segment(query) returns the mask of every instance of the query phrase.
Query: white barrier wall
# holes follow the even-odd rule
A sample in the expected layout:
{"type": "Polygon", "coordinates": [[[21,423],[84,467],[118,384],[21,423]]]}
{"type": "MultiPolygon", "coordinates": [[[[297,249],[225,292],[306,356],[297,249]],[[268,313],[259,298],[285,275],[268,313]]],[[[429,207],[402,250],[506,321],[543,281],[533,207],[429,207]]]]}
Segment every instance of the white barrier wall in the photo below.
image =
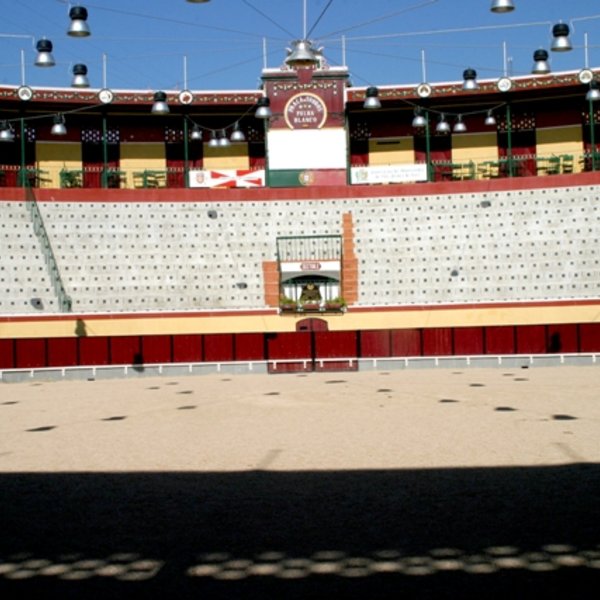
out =
{"type": "MultiPolygon", "coordinates": [[[[275,261],[277,236],[342,234],[342,215],[352,213],[355,250],[358,259],[359,305],[407,305],[531,301],[598,298],[600,291],[600,187],[580,186],[568,188],[429,196],[375,197],[364,199],[187,203],[39,203],[74,312],[101,311],[248,309],[264,308],[263,261],[275,261]]],[[[4,314],[57,310],[35,236],[21,203],[0,202],[4,226],[1,244],[2,289],[0,311],[4,314]],[[32,306],[31,299],[41,297],[43,308],[32,306]]]]}

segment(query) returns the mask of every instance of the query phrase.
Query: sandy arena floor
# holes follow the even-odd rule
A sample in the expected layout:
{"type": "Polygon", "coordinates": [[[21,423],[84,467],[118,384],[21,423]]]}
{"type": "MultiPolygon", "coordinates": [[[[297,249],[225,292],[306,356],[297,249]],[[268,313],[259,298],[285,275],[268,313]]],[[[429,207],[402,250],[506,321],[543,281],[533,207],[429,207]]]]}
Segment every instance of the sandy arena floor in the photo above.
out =
{"type": "Polygon", "coordinates": [[[600,369],[595,367],[531,368],[527,369],[417,370],[368,373],[326,373],[302,375],[253,375],[123,379],[102,381],[5,384],[0,387],[0,471],[218,471],[424,468],[439,467],[529,465],[600,462],[600,369]]]}
{"type": "Polygon", "coordinates": [[[600,367],[527,368],[523,369],[451,369],[295,375],[236,375],[0,384],[0,597],[8,599],[234,599],[387,599],[596,598],[600,580],[600,367]]]}

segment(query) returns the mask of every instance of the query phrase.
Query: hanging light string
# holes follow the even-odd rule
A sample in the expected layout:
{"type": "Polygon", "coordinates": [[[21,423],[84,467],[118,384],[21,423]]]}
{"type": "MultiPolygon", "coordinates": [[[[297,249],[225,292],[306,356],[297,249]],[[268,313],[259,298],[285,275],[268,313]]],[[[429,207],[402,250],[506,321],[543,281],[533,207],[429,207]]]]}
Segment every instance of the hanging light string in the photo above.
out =
{"type": "Polygon", "coordinates": [[[54,117],[57,113],[66,116],[74,114],[93,110],[105,106],[104,104],[93,104],[68,110],[52,111],[54,112],[35,115],[31,115],[24,117],[18,117],[3,119],[1,120],[7,123],[27,122],[34,121],[43,120],[54,117]]]}
{"type": "Polygon", "coordinates": [[[221,131],[230,129],[236,127],[243,119],[247,117],[256,110],[256,104],[248,108],[244,113],[243,113],[233,121],[224,126],[213,128],[205,126],[189,115],[185,115],[185,119],[194,127],[204,132],[207,132],[211,134],[211,136],[215,136],[221,131]]]}
{"type": "Polygon", "coordinates": [[[347,28],[328,33],[323,36],[319,37],[319,41],[324,41],[324,39],[341,34],[344,34],[349,31],[366,27],[373,24],[382,22],[418,9],[437,3],[440,0],[426,0],[417,4],[406,7],[398,11],[369,20],[352,26],[347,28]]]}
{"type": "MultiPolygon", "coordinates": [[[[105,104],[93,104],[86,106],[80,107],[68,110],[55,111],[47,113],[35,115],[30,115],[23,117],[3,118],[2,122],[9,124],[22,122],[27,123],[31,121],[37,121],[53,119],[58,113],[66,117],[70,115],[96,110],[107,107],[105,104]]],[[[257,103],[255,103],[244,112],[226,125],[213,128],[208,127],[203,125],[190,115],[184,114],[183,116],[186,121],[201,130],[215,134],[218,132],[235,128],[243,119],[247,117],[255,111],[257,107],[257,103]]]]}
{"type": "MultiPolygon", "coordinates": [[[[440,0],[423,0],[412,5],[385,15],[359,23],[350,27],[329,33],[319,38],[319,43],[340,43],[370,41],[403,38],[410,36],[426,36],[456,33],[477,32],[527,27],[548,26],[553,24],[549,21],[534,21],[530,22],[469,27],[463,27],[392,33],[386,34],[344,37],[343,39],[334,36],[344,32],[360,29],[376,23],[387,21],[402,14],[428,7],[437,3],[440,0]]],[[[85,5],[97,11],[102,11],[126,16],[153,20],[168,23],[243,36],[246,40],[259,38],[264,39],[265,35],[251,31],[245,31],[213,25],[199,23],[188,20],[184,20],[107,7],[96,4],[91,4],[85,0],[85,5]]],[[[242,0],[245,5],[259,14],[289,36],[293,35],[269,16],[256,7],[248,0],[242,0]]],[[[259,58],[258,53],[254,59],[250,58],[212,71],[207,75],[216,75],[244,65],[252,63],[259,58]]],[[[600,14],[573,18],[568,22],[572,25],[579,21],[588,21],[600,18],[600,14]]],[[[311,33],[319,23],[322,17],[332,4],[334,0],[329,0],[318,19],[311,28],[311,33]]],[[[61,4],[66,5],[73,4],[68,0],[55,0],[61,4]]],[[[152,41],[160,38],[137,38],[152,41]]],[[[492,70],[480,65],[479,70],[492,70]]],[[[389,58],[402,59],[402,57],[389,56],[389,58]]],[[[156,56],[169,56],[169,54],[159,54],[156,56]]],[[[23,6],[29,6],[23,2],[18,2],[23,6]]],[[[202,76],[193,77],[195,81],[202,76]]],[[[269,39],[282,41],[274,37],[269,39]]],[[[136,38],[121,38],[132,40],[136,38]]],[[[139,65],[136,70],[139,74],[139,65]]],[[[361,55],[367,54],[361,51],[361,55]]]]}
{"type": "Polygon", "coordinates": [[[326,5],[310,29],[304,37],[309,38],[311,34],[331,6],[333,2],[333,0],[329,0],[328,4],[326,5]]]}

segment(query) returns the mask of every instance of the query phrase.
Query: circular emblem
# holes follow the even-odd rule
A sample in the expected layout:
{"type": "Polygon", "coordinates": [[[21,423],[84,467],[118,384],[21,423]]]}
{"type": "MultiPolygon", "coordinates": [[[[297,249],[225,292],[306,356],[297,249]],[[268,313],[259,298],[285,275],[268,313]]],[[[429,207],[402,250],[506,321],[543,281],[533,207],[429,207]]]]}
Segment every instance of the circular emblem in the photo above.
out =
{"type": "Polygon", "coordinates": [[[419,97],[424,98],[428,97],[430,96],[432,92],[432,88],[429,84],[425,83],[423,83],[418,86],[416,90],[419,97]]]}
{"type": "Polygon", "coordinates": [[[315,178],[315,176],[313,172],[309,171],[302,171],[299,175],[299,183],[304,186],[310,185],[314,184],[315,178]]]}
{"type": "Polygon", "coordinates": [[[507,77],[501,77],[497,82],[497,86],[498,90],[502,92],[506,92],[512,89],[513,85],[513,84],[512,80],[507,77]]]}
{"type": "Polygon", "coordinates": [[[33,96],[33,91],[30,87],[26,86],[22,86],[17,89],[17,94],[20,100],[25,101],[30,101],[33,96]]]}
{"type": "Polygon", "coordinates": [[[114,95],[112,91],[108,89],[103,89],[99,91],[98,96],[99,99],[102,103],[107,104],[113,101],[114,97],[114,95]]]}
{"type": "Polygon", "coordinates": [[[181,104],[188,105],[192,103],[193,101],[193,94],[188,90],[184,90],[179,93],[178,98],[178,99],[181,104]]]}
{"type": "Polygon", "coordinates": [[[594,73],[589,69],[582,69],[578,74],[578,78],[581,84],[589,84],[594,78],[594,73]]]}
{"type": "Polygon", "coordinates": [[[284,110],[285,121],[290,129],[317,129],[323,126],[327,118],[327,108],[324,101],[318,95],[311,93],[300,93],[290,98],[287,103],[284,110]]]}

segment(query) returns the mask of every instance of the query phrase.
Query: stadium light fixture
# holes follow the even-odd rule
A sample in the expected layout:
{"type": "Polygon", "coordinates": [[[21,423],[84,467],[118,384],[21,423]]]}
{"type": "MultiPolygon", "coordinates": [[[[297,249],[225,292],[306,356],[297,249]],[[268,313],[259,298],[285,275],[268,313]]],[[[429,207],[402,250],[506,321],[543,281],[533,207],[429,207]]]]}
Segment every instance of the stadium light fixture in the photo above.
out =
{"type": "Polygon", "coordinates": [[[71,19],[71,23],[67,33],[70,37],[86,37],[90,35],[91,31],[87,22],[88,12],[86,8],[82,6],[74,6],[70,8],[69,17],[71,19]]]}

